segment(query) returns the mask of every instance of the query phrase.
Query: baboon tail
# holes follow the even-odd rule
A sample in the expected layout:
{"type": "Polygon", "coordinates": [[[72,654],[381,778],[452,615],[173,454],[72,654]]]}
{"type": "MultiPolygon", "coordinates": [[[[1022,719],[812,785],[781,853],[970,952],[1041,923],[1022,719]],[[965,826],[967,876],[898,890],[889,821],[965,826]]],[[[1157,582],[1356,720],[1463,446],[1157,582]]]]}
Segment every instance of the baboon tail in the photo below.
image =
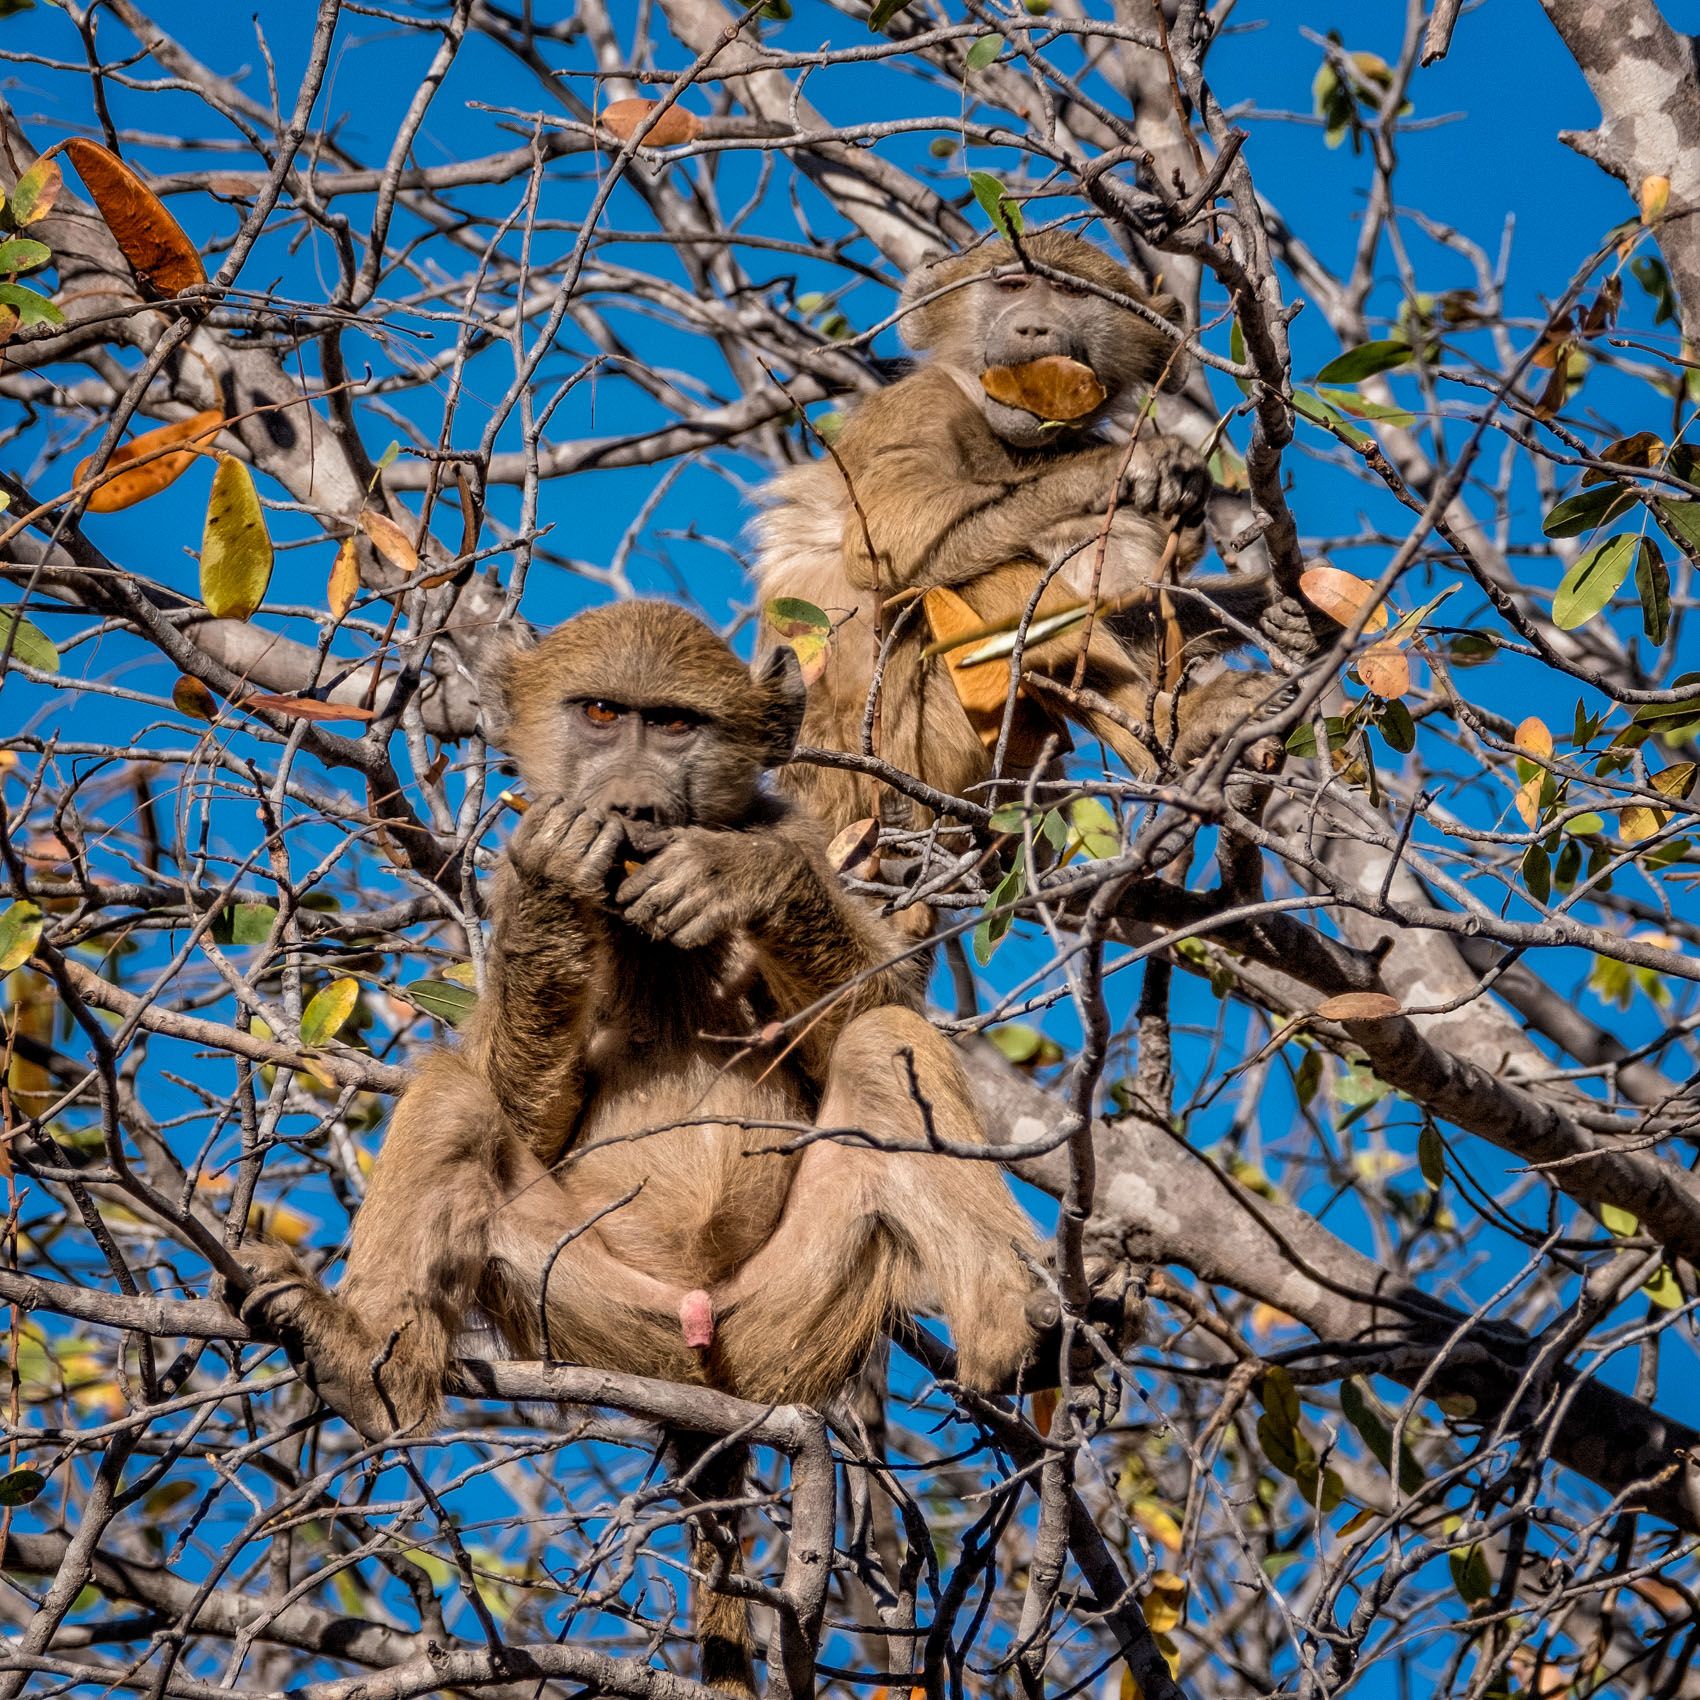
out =
{"type": "MultiPolygon", "coordinates": [[[[717,1591],[701,1580],[696,1585],[695,1612],[701,1682],[737,1700],[756,1700],[747,1601],[735,1594],[717,1591]]],[[[691,1565],[699,1578],[720,1574],[741,1575],[743,1570],[737,1510],[703,1510],[692,1517],[691,1565]]],[[[742,1491],[749,1458],[746,1447],[727,1447],[706,1460],[693,1481],[693,1498],[711,1502],[735,1499],[742,1491]]],[[[680,1470],[688,1470],[714,1444],[705,1437],[680,1436],[674,1444],[680,1470]]]]}

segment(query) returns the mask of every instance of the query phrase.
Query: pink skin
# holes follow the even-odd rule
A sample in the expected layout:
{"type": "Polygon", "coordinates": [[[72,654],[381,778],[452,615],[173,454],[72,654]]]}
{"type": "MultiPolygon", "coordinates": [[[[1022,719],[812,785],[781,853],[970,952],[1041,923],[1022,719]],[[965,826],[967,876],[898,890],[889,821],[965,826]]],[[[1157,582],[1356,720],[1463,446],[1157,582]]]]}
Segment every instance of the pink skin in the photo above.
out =
{"type": "Polygon", "coordinates": [[[711,1346],[714,1338],[714,1316],[711,1296],[701,1288],[687,1293],[680,1302],[678,1312],[685,1344],[692,1349],[702,1350],[711,1346]]]}

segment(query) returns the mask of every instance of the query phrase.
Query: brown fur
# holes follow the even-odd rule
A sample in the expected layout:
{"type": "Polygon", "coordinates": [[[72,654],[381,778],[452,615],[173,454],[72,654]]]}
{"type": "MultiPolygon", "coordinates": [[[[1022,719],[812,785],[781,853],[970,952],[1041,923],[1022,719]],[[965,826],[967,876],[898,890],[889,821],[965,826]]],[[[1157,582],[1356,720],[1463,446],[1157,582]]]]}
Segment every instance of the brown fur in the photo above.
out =
{"type": "MultiPolygon", "coordinates": [[[[950,586],[987,623],[1020,615],[1050,564],[1068,557],[1043,607],[1074,603],[1091,594],[1138,604],[1096,624],[1087,649],[1085,685],[1118,709],[1121,719],[1085,706],[1066,712],[1145,776],[1166,756],[1184,766],[1270,693],[1271,680],[1259,674],[1192,671],[1177,703],[1157,689],[1153,580],[1169,542],[1177,571],[1199,557],[1208,477],[1196,454],[1145,422],[1131,454],[1099,433],[1104,416],[1127,408],[1166,371],[1171,387],[1186,371],[1178,345],[1128,309],[1029,273],[1008,243],[996,242],[923,268],[908,283],[905,334],[924,359],[914,372],[853,408],[830,456],[787,471],[768,488],[755,573],[762,597],[802,597],[844,621],[824,675],[811,689],[801,741],[834,750],[859,750],[875,658],[875,597],[950,586]],[[1062,353],[1091,366],[1108,393],[1101,409],[1065,429],[1040,433],[1032,416],[988,400],[979,381],[985,368],[1062,353]],[[1119,478],[1119,495],[1097,579],[1094,561],[1119,478]],[[1141,738],[1121,720],[1149,729],[1141,738]]],[[[941,658],[925,659],[926,621],[913,617],[883,676],[880,756],[940,790],[961,795],[991,776],[990,752],[962,708],[941,658]]],[[[1027,259],[1142,301],[1175,323],[1180,309],[1169,297],[1149,297],[1117,261],[1073,235],[1047,231],[1021,241],[1027,259]]],[[[855,773],[798,764],[785,772],[785,788],[834,828],[876,812],[880,788],[855,773]]],[[[1195,597],[1174,598],[1190,659],[1208,661],[1240,642],[1195,597]]],[[[1080,627],[1026,650],[1025,667],[1071,683],[1082,635],[1080,627]]],[[[1202,585],[1240,621],[1254,622],[1270,595],[1266,583],[1218,579],[1202,585]]]]}
{"type": "MultiPolygon", "coordinates": [[[[826,1402],[861,1364],[888,1322],[903,1311],[936,1310],[952,1327],[964,1380],[987,1390],[1008,1383],[1030,1348],[1032,1230],[993,1164],[822,1138],[795,1152],[796,1125],[861,1129],[884,1141],[982,1143],[985,1135],[954,1052],[918,1011],[923,975],[888,929],[843,893],[824,858],[820,825],[759,788],[760,770],[789,753],[801,712],[801,686],[788,651],[750,673],[700,620],[664,603],[622,603],[577,616],[533,648],[506,657],[488,684],[492,714],[535,799],[513,837],[498,881],[486,989],[460,1046],[425,1055],[400,1102],[355,1227],[343,1283],[327,1293],[283,1247],[254,1246],[248,1314],[298,1347],[323,1398],[372,1438],[433,1420],[458,1327],[477,1303],[517,1352],[722,1389],[758,1401],[826,1402]],[[721,1041],[785,1019],[836,993],[787,1055],[721,1041]],[[712,1294],[717,1327],[706,1351],[684,1344],[679,1303],[695,1288],[712,1294]],[[586,697],[626,708],[607,728],[591,726],[586,697]]],[[[717,1683],[738,1690],[725,1645],[745,1646],[742,1602],[722,1598],[702,1618],[717,1683]]]]}

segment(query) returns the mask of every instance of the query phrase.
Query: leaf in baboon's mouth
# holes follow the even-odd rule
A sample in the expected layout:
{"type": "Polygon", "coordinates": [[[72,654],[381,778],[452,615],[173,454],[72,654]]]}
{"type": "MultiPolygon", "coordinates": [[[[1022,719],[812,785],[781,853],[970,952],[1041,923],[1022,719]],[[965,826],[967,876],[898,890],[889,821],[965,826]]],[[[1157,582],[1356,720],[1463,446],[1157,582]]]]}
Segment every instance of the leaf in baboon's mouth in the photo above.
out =
{"type": "Polygon", "coordinates": [[[1104,402],[1107,391],[1090,367],[1063,355],[1050,355],[1017,366],[991,366],[982,373],[981,384],[987,395],[997,402],[1026,411],[1045,421],[1071,422],[1089,415],[1104,402]]]}

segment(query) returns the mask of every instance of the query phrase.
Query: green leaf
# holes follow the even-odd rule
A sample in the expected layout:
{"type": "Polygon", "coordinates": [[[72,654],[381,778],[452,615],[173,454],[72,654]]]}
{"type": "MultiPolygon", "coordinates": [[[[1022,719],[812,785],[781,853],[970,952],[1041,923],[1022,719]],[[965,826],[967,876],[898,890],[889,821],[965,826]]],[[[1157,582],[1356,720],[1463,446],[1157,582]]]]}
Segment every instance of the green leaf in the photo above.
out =
{"type": "Polygon", "coordinates": [[[14,275],[35,269],[49,262],[52,257],[51,249],[43,242],[25,238],[14,238],[0,242],[0,274],[14,275]]]}
{"type": "Polygon", "coordinates": [[[1321,1084],[1323,1072],[1323,1059],[1320,1050],[1313,1048],[1307,1050],[1295,1074],[1295,1090],[1300,1108],[1308,1108],[1315,1098],[1321,1084]]]}
{"type": "Polygon", "coordinates": [[[994,229],[1006,237],[1022,234],[1024,227],[1021,209],[1010,198],[1002,183],[995,175],[981,171],[971,171],[968,175],[969,184],[975,199],[987,215],[994,229]]]}
{"type": "Polygon", "coordinates": [[[25,963],[34,952],[43,928],[42,910],[29,900],[19,900],[0,913],[0,975],[8,974],[25,963]]]}
{"type": "Polygon", "coordinates": [[[1649,642],[1662,645],[1669,630],[1670,612],[1670,584],[1669,573],[1655,539],[1645,535],[1641,540],[1635,568],[1635,583],[1641,603],[1644,631],[1649,642]]]}
{"type": "Polygon", "coordinates": [[[1043,1037],[1038,1029],[1019,1023],[1009,1023],[991,1029],[987,1036],[1009,1062],[1020,1064],[1030,1061],[1039,1055],[1043,1042],[1043,1037]]]}
{"type": "Polygon", "coordinates": [[[1639,539],[1629,536],[1617,536],[1591,547],[1580,556],[1564,577],[1555,595],[1552,612],[1553,623],[1562,630],[1574,630],[1600,613],[1621,587],[1635,558],[1639,539]]]}
{"type": "Polygon", "coordinates": [[[452,1027],[461,1026],[477,1007],[478,994],[470,989],[445,981],[425,979],[410,983],[402,988],[404,995],[424,1013],[452,1027]]]}
{"type": "Polygon", "coordinates": [[[347,975],[335,979],[312,997],[303,1011],[300,1028],[303,1046],[316,1047],[334,1038],[356,1006],[360,989],[358,980],[347,975]]]}
{"type": "Polygon", "coordinates": [[[1400,340],[1379,340],[1360,345],[1345,351],[1332,360],[1317,373],[1314,381],[1319,384],[1353,384],[1380,373],[1408,364],[1414,358],[1410,344],[1400,340]]]}
{"type": "Polygon", "coordinates": [[[273,571],[273,548],[248,466],[233,457],[221,456],[215,473],[204,526],[200,566],[201,599],[213,616],[246,621],[262,603],[273,571]]]}
{"type": "Polygon", "coordinates": [[[1499,646],[1490,633],[1472,630],[1456,634],[1448,641],[1448,662],[1455,667],[1472,667],[1482,665],[1492,660],[1498,652],[1499,646]]]}
{"type": "Polygon", "coordinates": [[[816,605],[802,598],[773,598],[764,605],[764,613],[768,620],[782,636],[800,635],[805,631],[831,631],[831,618],[816,605]]]}
{"type": "Polygon", "coordinates": [[[1409,711],[1401,699],[1390,699],[1384,703],[1379,722],[1381,733],[1390,747],[1398,753],[1407,754],[1414,750],[1416,739],[1416,727],[1409,711]]]}
{"type": "Polygon", "coordinates": [[[1005,46],[1005,40],[1001,35],[993,34],[981,38],[974,43],[966,56],[966,66],[969,71],[979,71],[993,63],[1005,46]]]}
{"type": "Polygon", "coordinates": [[[1437,1190],[1443,1185],[1445,1174],[1445,1147],[1444,1140],[1437,1125],[1431,1121],[1425,1121],[1419,1139],[1417,1152],[1420,1171],[1429,1185],[1437,1190]]]}
{"type": "MultiPolygon", "coordinates": [[[[1296,727],[1284,742],[1288,752],[1303,756],[1315,756],[1318,752],[1313,726],[1307,723],[1296,727]]],[[[1325,723],[1325,732],[1329,749],[1338,750],[1348,742],[1353,732],[1347,717],[1328,716],[1325,723]]]]}
{"type": "Polygon", "coordinates": [[[1536,902],[1544,906],[1549,901],[1551,890],[1551,867],[1549,855],[1542,845],[1537,843],[1529,847],[1522,860],[1522,875],[1525,885],[1536,902]]]}
{"type": "Polygon", "coordinates": [[[1564,823],[1563,830],[1567,833],[1580,837],[1603,833],[1606,824],[1602,816],[1594,812],[1587,812],[1574,817],[1564,823]]]}
{"type": "Polygon", "coordinates": [[[1638,497],[1632,492],[1614,483],[1584,490],[1555,504],[1543,521],[1543,532],[1550,537],[1566,537],[1579,536],[1623,515],[1636,506],[1638,497]]]}
{"type": "Polygon", "coordinates": [[[1651,255],[1631,262],[1630,271],[1655,303],[1656,309],[1653,322],[1655,326],[1678,318],[1679,306],[1669,273],[1662,261],[1651,255]]]}
{"type": "Polygon", "coordinates": [[[1013,905],[1024,895],[1027,887],[1024,851],[1023,847],[1018,849],[1010,867],[988,899],[986,916],[975,929],[972,941],[975,957],[982,967],[988,964],[997,947],[1013,923],[1013,905]]]}
{"type": "Polygon", "coordinates": [[[62,186],[62,173],[58,161],[38,158],[18,179],[10,198],[11,221],[17,228],[23,228],[48,215],[62,186]]]}
{"type": "Polygon", "coordinates": [[[882,32],[898,14],[912,4],[914,0],[877,0],[868,18],[868,26],[872,32],[882,32]]]}
{"type": "Polygon", "coordinates": [[[1493,1587],[1492,1576],[1483,1550],[1478,1543],[1465,1549],[1453,1549],[1448,1556],[1453,1585],[1462,1599],[1471,1606],[1483,1603],[1491,1597],[1493,1587]]]}
{"type": "Polygon", "coordinates": [[[0,1478],[0,1506],[13,1507],[25,1505],[37,1498],[47,1485],[47,1477],[33,1469],[25,1468],[12,1471],[0,1478]]]}
{"type": "Polygon", "coordinates": [[[1115,815],[1097,798],[1083,797],[1075,800],[1069,807],[1069,818],[1073,833],[1073,842],[1083,850],[1088,859],[1099,860],[1118,855],[1121,847],[1119,824],[1115,815]]]}
{"type": "Polygon", "coordinates": [[[213,922],[212,935],[216,943],[241,947],[266,944],[279,913],[273,906],[257,903],[239,903],[225,908],[213,922]]]}
{"type": "Polygon", "coordinates": [[[11,658],[42,672],[56,675],[61,669],[61,659],[55,645],[32,622],[10,609],[0,610],[0,654],[9,654],[11,658]]]}
{"type": "MultiPolygon", "coordinates": [[[[1372,1402],[1357,1378],[1348,1378],[1341,1382],[1340,1399],[1342,1413],[1385,1472],[1392,1472],[1393,1431],[1372,1402]]],[[[1423,1484],[1423,1474],[1419,1463],[1412,1457],[1408,1444],[1401,1448],[1399,1477],[1402,1490],[1407,1494],[1415,1493],[1423,1484]]]]}
{"type": "Polygon", "coordinates": [[[1416,423],[1416,415],[1409,410],[1366,400],[1354,390],[1317,385],[1316,392],[1322,399],[1349,415],[1395,426],[1408,427],[1416,423]]]}
{"type": "Polygon", "coordinates": [[[45,296],[36,291],[17,283],[2,283],[0,287],[0,304],[10,306],[18,313],[20,325],[26,328],[40,322],[62,327],[66,321],[64,314],[58,306],[45,296]]]}
{"type": "Polygon", "coordinates": [[[1672,501],[1658,497],[1652,504],[1655,517],[1659,524],[1675,541],[1693,551],[1700,551],[1700,501],[1672,501]]]}
{"type": "Polygon", "coordinates": [[[1303,417],[1330,430],[1357,447],[1367,446],[1372,440],[1370,436],[1349,423],[1337,408],[1302,389],[1294,391],[1293,400],[1295,410],[1303,417]]]}

